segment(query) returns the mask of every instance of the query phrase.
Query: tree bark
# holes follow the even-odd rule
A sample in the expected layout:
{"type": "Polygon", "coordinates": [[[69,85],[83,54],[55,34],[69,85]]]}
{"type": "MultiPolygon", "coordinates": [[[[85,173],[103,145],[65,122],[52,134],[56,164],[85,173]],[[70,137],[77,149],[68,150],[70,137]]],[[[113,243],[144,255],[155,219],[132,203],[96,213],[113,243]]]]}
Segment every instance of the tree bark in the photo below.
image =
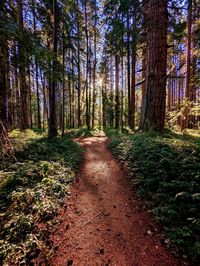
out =
{"type": "Polygon", "coordinates": [[[62,63],[63,71],[62,80],[63,78],[62,83],[62,121],[61,125],[62,129],[62,136],[64,136],[65,126],[65,59],[66,55],[65,42],[64,29],[63,27],[63,32],[62,34],[63,42],[62,46],[63,44],[62,50],[63,48],[62,55],[62,63]]]}
{"type": "Polygon", "coordinates": [[[93,95],[92,112],[92,128],[94,128],[95,124],[95,113],[96,97],[96,72],[97,56],[97,11],[96,0],[94,2],[95,7],[94,16],[94,56],[93,73],[93,95]]]}
{"type": "Polygon", "coordinates": [[[57,26],[58,22],[57,13],[57,0],[53,0],[53,44],[53,49],[54,57],[52,65],[53,77],[52,76],[51,86],[49,89],[49,126],[48,137],[51,138],[56,137],[57,135],[56,115],[56,77],[57,57],[57,26]]]}
{"type": "Polygon", "coordinates": [[[143,80],[142,87],[142,103],[143,103],[145,96],[146,80],[146,67],[147,69],[146,62],[146,48],[147,47],[143,48],[142,53],[142,82],[143,80]]]}
{"type": "Polygon", "coordinates": [[[147,49],[148,57],[147,70],[146,93],[142,109],[142,113],[141,118],[139,129],[145,131],[152,130],[161,131],[164,129],[165,121],[166,91],[166,73],[167,51],[167,26],[168,18],[167,5],[168,1],[166,0],[161,1],[153,0],[149,0],[147,7],[147,49]]]}
{"type": "Polygon", "coordinates": [[[86,125],[89,130],[90,128],[90,122],[89,105],[89,74],[89,44],[88,27],[88,23],[87,6],[87,0],[85,0],[85,28],[86,44],[87,61],[86,64],[86,125]]]}
{"type": "Polygon", "coordinates": [[[4,127],[7,125],[7,90],[6,83],[7,85],[6,78],[6,73],[5,56],[6,53],[5,48],[5,40],[0,40],[0,121],[2,122],[4,127]]]}
{"type": "Polygon", "coordinates": [[[130,16],[129,5],[129,0],[128,0],[128,4],[127,17],[127,81],[128,97],[128,124],[130,128],[131,126],[131,108],[132,110],[131,101],[131,78],[130,61],[130,16]]]}
{"type": "Polygon", "coordinates": [[[191,72],[191,42],[192,24],[192,0],[188,0],[188,16],[187,33],[187,46],[186,63],[186,67],[187,71],[186,76],[186,84],[185,97],[188,99],[190,99],[190,90],[191,72]]]}
{"type": "Polygon", "coordinates": [[[115,60],[115,128],[117,129],[119,128],[120,112],[120,105],[119,88],[119,57],[116,51],[115,60]]]}
{"type": "Polygon", "coordinates": [[[113,85],[113,59],[111,54],[110,59],[110,66],[109,70],[110,74],[110,84],[111,82],[110,87],[110,127],[113,128],[114,124],[114,100],[113,85]]]}
{"type": "MultiPolygon", "coordinates": [[[[80,20],[79,11],[78,9],[77,22],[78,38],[78,45],[77,43],[78,49],[78,61],[77,65],[78,73],[78,128],[82,126],[81,119],[81,69],[80,65],[81,63],[80,56],[81,58],[80,43],[80,20]]],[[[79,8],[79,5],[78,0],[77,1],[77,5],[79,8]]]]}
{"type": "MultiPolygon", "coordinates": [[[[20,62],[19,67],[19,71],[20,91],[21,111],[20,113],[21,117],[20,122],[20,126],[21,130],[23,130],[27,129],[29,125],[28,122],[28,87],[26,75],[27,71],[27,69],[26,65],[27,61],[26,57],[25,52],[21,43],[19,43],[18,50],[19,58],[20,62]]],[[[18,0],[17,3],[17,20],[21,31],[25,30],[24,29],[23,22],[23,7],[22,0],[18,0]]]]}
{"type": "Polygon", "coordinates": [[[135,99],[135,78],[136,62],[136,47],[133,47],[132,54],[132,76],[131,93],[131,105],[130,122],[130,127],[134,132],[135,128],[135,110],[136,106],[135,99]]]}
{"type": "MultiPolygon", "coordinates": [[[[36,87],[37,103],[37,125],[38,129],[41,129],[41,120],[40,103],[39,86],[39,79],[38,81],[39,76],[38,69],[38,64],[36,56],[35,59],[35,63],[36,79],[36,87]]],[[[35,4],[33,0],[32,1],[33,17],[33,27],[35,36],[36,38],[36,19],[35,8],[35,4]]]]}
{"type": "Polygon", "coordinates": [[[134,132],[135,128],[135,110],[136,106],[135,99],[135,84],[136,60],[136,23],[135,12],[134,10],[133,19],[133,28],[132,45],[132,67],[131,90],[131,101],[130,118],[130,127],[134,132]]]}

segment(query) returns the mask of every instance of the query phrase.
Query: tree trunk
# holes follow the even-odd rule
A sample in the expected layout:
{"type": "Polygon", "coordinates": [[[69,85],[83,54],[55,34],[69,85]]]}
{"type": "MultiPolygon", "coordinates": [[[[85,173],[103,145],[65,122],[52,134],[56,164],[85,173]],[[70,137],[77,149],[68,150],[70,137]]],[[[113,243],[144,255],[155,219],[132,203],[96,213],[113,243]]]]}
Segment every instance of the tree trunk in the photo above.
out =
{"type": "Polygon", "coordinates": [[[192,0],[188,0],[188,16],[187,33],[187,46],[186,63],[186,67],[187,71],[186,76],[186,85],[185,96],[188,100],[190,97],[190,89],[191,71],[191,41],[192,23],[192,0]]]}
{"type": "MultiPolygon", "coordinates": [[[[20,122],[20,126],[21,130],[23,130],[27,129],[29,125],[28,124],[28,89],[27,81],[26,77],[27,67],[26,68],[27,61],[25,53],[25,49],[23,49],[23,44],[19,43],[18,51],[19,55],[20,64],[19,65],[19,73],[20,89],[20,93],[21,109],[20,113],[21,117],[20,122]]],[[[18,24],[21,30],[23,31],[24,28],[23,23],[23,7],[22,0],[18,0],[17,3],[17,16],[18,24]]]]}
{"type": "Polygon", "coordinates": [[[31,82],[31,76],[30,67],[29,65],[28,72],[29,87],[28,94],[28,99],[29,97],[28,101],[29,113],[30,127],[32,130],[33,126],[32,111],[32,97],[31,82]]]}
{"type": "Polygon", "coordinates": [[[62,80],[63,78],[62,83],[62,121],[61,125],[62,129],[62,136],[64,136],[65,126],[65,59],[66,55],[65,50],[65,43],[64,28],[63,29],[63,44],[62,59],[63,71],[62,80]]]}
{"type": "Polygon", "coordinates": [[[47,105],[46,90],[46,82],[44,73],[42,76],[42,72],[40,69],[40,76],[42,84],[43,94],[43,132],[45,129],[45,122],[46,120],[48,124],[48,109],[47,105]]]}
{"type": "Polygon", "coordinates": [[[130,66],[130,21],[129,0],[128,0],[128,4],[127,17],[127,80],[128,96],[128,124],[130,128],[131,126],[131,108],[132,110],[131,101],[131,82],[130,75],[131,77],[130,66]]]}
{"type": "Polygon", "coordinates": [[[166,92],[166,72],[167,50],[167,25],[168,19],[167,4],[167,0],[160,1],[154,0],[149,0],[147,7],[148,7],[147,14],[147,46],[148,54],[146,90],[146,93],[142,109],[142,114],[140,124],[140,129],[145,131],[152,130],[161,131],[164,129],[165,121],[166,92]]]}
{"type": "Polygon", "coordinates": [[[96,97],[96,72],[97,56],[97,11],[96,0],[95,0],[94,5],[95,5],[94,20],[94,56],[93,73],[93,95],[92,112],[92,128],[94,128],[95,124],[95,113],[96,97]]]}
{"type": "Polygon", "coordinates": [[[6,83],[7,85],[6,78],[6,73],[5,56],[6,53],[5,48],[5,40],[0,40],[0,121],[2,122],[4,127],[7,125],[7,90],[6,83]]]}
{"type": "Polygon", "coordinates": [[[68,86],[69,102],[69,126],[70,128],[74,127],[72,125],[72,100],[71,85],[71,75],[72,77],[71,70],[71,62],[70,64],[71,58],[71,51],[69,48],[69,66],[70,72],[68,78],[68,86]]]}
{"type": "MultiPolygon", "coordinates": [[[[37,125],[38,129],[41,129],[41,120],[40,103],[39,86],[39,82],[38,80],[39,76],[38,71],[38,63],[36,57],[35,59],[35,63],[36,79],[36,87],[37,103],[37,125]]],[[[32,1],[33,17],[33,26],[35,37],[36,39],[36,19],[35,8],[35,4],[33,0],[32,1]]]]}
{"type": "MultiPolygon", "coordinates": [[[[14,80],[15,92],[16,104],[15,119],[15,123],[16,127],[20,128],[20,99],[19,82],[18,68],[16,67],[14,67],[14,80]]],[[[14,52],[14,58],[17,58],[17,46],[15,43],[13,50],[14,50],[13,54],[14,52]]],[[[16,60],[15,59],[14,63],[17,64],[16,60]]]]}
{"type": "Polygon", "coordinates": [[[102,86],[102,121],[103,129],[107,128],[106,127],[106,78],[104,74],[104,80],[102,86]]]}
{"type": "Polygon", "coordinates": [[[51,83],[51,86],[49,90],[49,127],[48,136],[49,138],[56,137],[57,135],[56,115],[56,76],[57,56],[57,26],[58,22],[57,13],[57,0],[53,0],[53,15],[54,19],[53,26],[53,47],[54,57],[52,65],[53,75],[51,83]]]}
{"type": "Polygon", "coordinates": [[[74,79],[74,60],[73,49],[72,52],[72,57],[71,61],[72,75],[72,92],[71,96],[72,100],[72,128],[75,128],[75,90],[74,86],[75,88],[74,79]]]}
{"type": "Polygon", "coordinates": [[[39,77],[38,72],[38,66],[37,61],[35,62],[36,66],[36,86],[37,102],[37,125],[38,129],[41,129],[41,119],[40,104],[40,99],[39,88],[39,84],[38,75],[39,77]]]}
{"type": "Polygon", "coordinates": [[[135,81],[136,63],[136,27],[135,22],[136,24],[135,13],[133,16],[133,28],[132,45],[132,77],[131,82],[132,80],[131,87],[131,101],[130,118],[130,127],[134,132],[135,128],[135,105],[136,107],[135,100],[135,81]]]}
{"type": "Polygon", "coordinates": [[[89,105],[89,86],[88,82],[89,76],[89,44],[88,27],[88,23],[87,6],[87,0],[85,0],[85,27],[86,43],[87,54],[86,71],[86,125],[89,130],[90,128],[90,122],[89,105]]]}
{"type": "Polygon", "coordinates": [[[115,128],[117,129],[119,128],[120,112],[120,106],[119,89],[119,57],[116,52],[115,59],[115,128]]]}
{"type": "Polygon", "coordinates": [[[114,100],[113,85],[113,65],[112,54],[110,57],[110,70],[109,68],[110,72],[109,70],[110,74],[110,84],[111,82],[110,87],[111,85],[110,92],[110,127],[113,128],[114,124],[114,100]]]}
{"type": "MultiPolygon", "coordinates": [[[[78,73],[78,128],[82,126],[81,119],[81,70],[80,63],[81,65],[80,55],[81,51],[80,50],[80,18],[79,13],[78,13],[77,17],[78,21],[77,22],[78,38],[78,45],[77,43],[78,49],[78,61],[77,65],[78,73]]],[[[78,0],[77,1],[77,6],[79,6],[78,0]]],[[[78,12],[79,12],[79,10],[77,11],[78,12]]]]}
{"type": "Polygon", "coordinates": [[[124,92],[123,94],[124,88],[124,57],[123,52],[124,48],[122,44],[121,55],[121,129],[123,132],[124,124],[124,92]]]}
{"type": "Polygon", "coordinates": [[[172,86],[171,85],[172,83],[171,78],[168,82],[168,96],[167,94],[168,98],[168,110],[170,113],[171,109],[172,95],[172,86]]]}
{"type": "Polygon", "coordinates": [[[132,76],[131,93],[131,105],[130,122],[130,127],[134,132],[135,128],[135,104],[136,106],[135,99],[135,78],[136,62],[136,47],[133,47],[132,56],[132,76]]]}
{"type": "Polygon", "coordinates": [[[143,80],[142,87],[142,103],[143,103],[145,96],[146,80],[146,66],[147,68],[146,63],[146,48],[147,47],[143,48],[142,53],[142,82],[143,80]]]}

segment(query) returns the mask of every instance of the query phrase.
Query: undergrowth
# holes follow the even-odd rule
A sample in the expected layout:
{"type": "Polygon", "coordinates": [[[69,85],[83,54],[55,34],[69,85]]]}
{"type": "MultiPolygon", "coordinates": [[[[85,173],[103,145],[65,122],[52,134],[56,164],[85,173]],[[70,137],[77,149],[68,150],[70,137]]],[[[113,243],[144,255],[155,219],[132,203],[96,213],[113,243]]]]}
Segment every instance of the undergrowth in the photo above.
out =
{"type": "Polygon", "coordinates": [[[16,130],[9,134],[15,150],[15,158],[12,158],[8,161],[1,162],[0,167],[0,204],[1,208],[0,219],[0,264],[5,265],[27,265],[31,260],[39,255],[48,256],[48,249],[51,243],[48,238],[48,232],[44,233],[44,228],[37,226],[40,224],[48,224],[49,229],[53,227],[53,222],[52,218],[57,214],[65,196],[67,195],[69,183],[74,179],[76,169],[79,167],[82,157],[82,148],[77,144],[71,140],[69,136],[59,137],[57,139],[49,140],[43,135],[29,130],[23,133],[16,130]]]}
{"type": "Polygon", "coordinates": [[[95,135],[99,130],[100,129],[92,129],[94,130],[90,129],[92,130],[85,128],[81,128],[77,129],[71,129],[66,131],[65,136],[70,137],[78,138],[79,137],[91,137],[95,135]]]}
{"type": "Polygon", "coordinates": [[[188,258],[194,265],[199,265],[200,257],[200,137],[196,136],[191,136],[187,134],[182,135],[167,131],[162,135],[154,133],[140,133],[133,135],[129,135],[118,132],[114,130],[107,130],[106,133],[111,139],[109,146],[116,156],[121,160],[127,163],[130,169],[133,173],[133,183],[136,184],[138,190],[146,199],[149,203],[157,219],[163,227],[170,246],[177,254],[181,254],[184,258],[188,258]]]}

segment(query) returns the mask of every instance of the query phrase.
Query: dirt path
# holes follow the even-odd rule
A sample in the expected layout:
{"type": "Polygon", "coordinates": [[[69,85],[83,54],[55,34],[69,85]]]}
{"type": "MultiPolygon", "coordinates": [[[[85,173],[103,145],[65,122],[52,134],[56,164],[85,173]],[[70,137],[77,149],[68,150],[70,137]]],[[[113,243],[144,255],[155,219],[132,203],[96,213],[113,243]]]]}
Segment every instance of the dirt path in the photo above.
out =
{"type": "Polygon", "coordinates": [[[169,266],[180,265],[166,249],[162,244],[158,231],[151,216],[145,209],[142,203],[138,200],[130,186],[126,171],[122,169],[121,165],[116,161],[111,152],[107,150],[106,146],[108,141],[107,137],[102,135],[98,137],[90,137],[77,140],[85,149],[85,160],[78,178],[78,182],[71,187],[71,198],[67,199],[62,212],[58,218],[61,222],[57,227],[52,238],[54,242],[54,250],[55,254],[50,265],[59,266],[71,265],[80,266],[104,266],[108,265],[119,266],[169,266]]]}

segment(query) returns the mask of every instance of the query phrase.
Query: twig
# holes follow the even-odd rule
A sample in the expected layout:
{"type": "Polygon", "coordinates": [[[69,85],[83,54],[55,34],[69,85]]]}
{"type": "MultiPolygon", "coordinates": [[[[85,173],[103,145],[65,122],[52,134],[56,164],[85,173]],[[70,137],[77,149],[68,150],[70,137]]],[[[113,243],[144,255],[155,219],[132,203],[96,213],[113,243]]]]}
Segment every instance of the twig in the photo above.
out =
{"type": "Polygon", "coordinates": [[[83,225],[83,227],[84,227],[97,217],[102,213],[103,213],[103,210],[98,213],[92,218],[83,225]]]}

